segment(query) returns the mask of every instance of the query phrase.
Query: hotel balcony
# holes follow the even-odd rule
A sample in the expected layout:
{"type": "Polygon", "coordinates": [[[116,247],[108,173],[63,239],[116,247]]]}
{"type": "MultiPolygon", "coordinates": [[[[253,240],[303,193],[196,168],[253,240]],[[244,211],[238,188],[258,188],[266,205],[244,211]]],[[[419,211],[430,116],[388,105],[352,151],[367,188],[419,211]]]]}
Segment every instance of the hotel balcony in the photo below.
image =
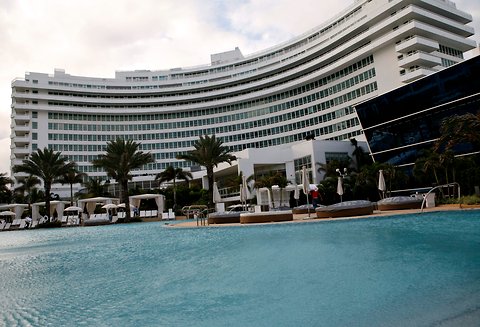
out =
{"type": "Polygon", "coordinates": [[[13,150],[13,151],[18,158],[18,155],[28,155],[30,154],[30,150],[28,146],[26,147],[15,147],[13,150]]]}
{"type": "Polygon", "coordinates": [[[24,144],[29,144],[31,141],[29,136],[27,135],[29,134],[25,134],[25,136],[17,136],[13,138],[12,143],[16,144],[14,145],[22,147],[26,145],[24,144]]]}
{"type": "Polygon", "coordinates": [[[404,57],[398,61],[399,67],[406,68],[413,66],[433,67],[441,65],[441,59],[433,55],[423,52],[418,52],[418,51],[404,57]]]}
{"type": "Polygon", "coordinates": [[[15,123],[20,125],[24,125],[25,123],[30,121],[31,117],[29,114],[17,114],[10,118],[14,118],[15,119],[15,123]]]}
{"type": "Polygon", "coordinates": [[[436,72],[436,70],[431,69],[423,67],[421,68],[420,68],[409,70],[400,76],[400,78],[401,82],[405,83],[409,83],[420,78],[427,76],[436,72]]]}
{"type": "Polygon", "coordinates": [[[415,36],[396,45],[396,51],[400,53],[407,53],[413,51],[432,52],[439,49],[439,43],[436,41],[420,36],[415,36]]]}
{"type": "Polygon", "coordinates": [[[31,128],[29,124],[25,124],[27,125],[15,125],[14,127],[15,131],[24,132],[30,132],[31,128]]]}

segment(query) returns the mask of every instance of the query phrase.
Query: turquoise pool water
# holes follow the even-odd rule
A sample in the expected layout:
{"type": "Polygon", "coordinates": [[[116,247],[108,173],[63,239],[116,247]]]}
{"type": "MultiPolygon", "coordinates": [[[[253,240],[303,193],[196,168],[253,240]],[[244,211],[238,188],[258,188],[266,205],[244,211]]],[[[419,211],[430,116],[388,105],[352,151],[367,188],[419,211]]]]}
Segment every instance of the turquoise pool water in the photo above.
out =
{"type": "Polygon", "coordinates": [[[183,229],[166,228],[160,223],[149,223],[79,228],[22,231],[0,233],[0,326],[360,326],[477,326],[480,319],[480,211],[466,211],[343,221],[219,228],[183,229]]]}

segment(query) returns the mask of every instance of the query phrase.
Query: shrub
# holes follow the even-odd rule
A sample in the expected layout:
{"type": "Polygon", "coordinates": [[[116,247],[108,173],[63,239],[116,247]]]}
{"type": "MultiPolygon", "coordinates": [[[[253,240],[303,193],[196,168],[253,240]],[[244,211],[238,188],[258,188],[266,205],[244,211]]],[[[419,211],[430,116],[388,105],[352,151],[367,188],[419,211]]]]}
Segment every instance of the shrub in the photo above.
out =
{"type": "Polygon", "coordinates": [[[476,204],[480,204],[480,197],[477,195],[472,195],[468,196],[464,196],[460,198],[459,203],[461,204],[472,205],[476,204]]]}

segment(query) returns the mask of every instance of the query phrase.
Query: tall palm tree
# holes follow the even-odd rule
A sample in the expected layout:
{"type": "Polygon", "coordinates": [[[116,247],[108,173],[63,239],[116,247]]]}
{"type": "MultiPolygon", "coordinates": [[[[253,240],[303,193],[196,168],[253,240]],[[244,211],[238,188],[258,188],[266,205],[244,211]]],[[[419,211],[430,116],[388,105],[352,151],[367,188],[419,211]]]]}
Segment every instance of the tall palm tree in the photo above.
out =
{"type": "Polygon", "coordinates": [[[452,149],[455,145],[463,143],[470,143],[476,147],[480,147],[480,111],[475,114],[469,113],[462,115],[456,115],[445,118],[442,122],[440,128],[440,137],[435,144],[435,150],[437,150],[444,146],[446,150],[452,149]]]}
{"type": "Polygon", "coordinates": [[[228,162],[230,165],[233,160],[236,160],[236,156],[231,154],[231,149],[223,144],[221,140],[216,138],[215,135],[209,136],[205,135],[195,142],[194,147],[195,149],[186,153],[177,155],[177,159],[187,160],[205,167],[207,172],[209,201],[209,207],[212,207],[213,203],[213,197],[214,167],[217,167],[219,163],[228,162]]]}
{"type": "Polygon", "coordinates": [[[70,186],[70,206],[73,206],[73,184],[82,183],[85,176],[87,176],[86,174],[78,171],[76,165],[75,165],[66,173],[60,177],[59,182],[62,184],[69,184],[70,186]]]}
{"type": "Polygon", "coordinates": [[[162,172],[157,174],[155,178],[160,184],[163,182],[173,180],[173,188],[174,202],[173,209],[175,210],[177,205],[176,194],[176,180],[183,180],[188,181],[188,180],[193,178],[192,174],[190,172],[186,171],[179,167],[175,168],[173,166],[169,166],[162,172]]]}
{"type": "Polygon", "coordinates": [[[3,203],[10,203],[12,196],[10,189],[7,185],[13,183],[12,179],[6,176],[6,173],[0,173],[0,202],[3,203]]]}
{"type": "Polygon", "coordinates": [[[423,173],[424,175],[428,176],[428,173],[432,172],[435,179],[436,185],[440,185],[440,181],[437,172],[443,168],[440,162],[440,158],[438,153],[433,151],[427,150],[423,152],[423,156],[417,159],[414,166],[414,171],[413,169],[414,175],[418,176],[423,173]]]}
{"type": "Polygon", "coordinates": [[[62,156],[61,152],[56,152],[52,149],[44,148],[43,150],[39,149],[35,152],[31,154],[29,158],[23,160],[22,165],[17,165],[12,167],[13,172],[21,172],[38,177],[43,181],[44,186],[45,202],[46,212],[50,214],[50,201],[51,187],[53,183],[57,182],[59,178],[70,170],[76,163],[71,162],[67,162],[67,158],[62,156]]]}
{"type": "Polygon", "coordinates": [[[351,144],[354,148],[354,150],[352,154],[355,158],[356,169],[359,170],[366,164],[371,163],[371,159],[370,157],[361,146],[358,145],[358,141],[354,138],[350,139],[351,144]]]}
{"type": "Polygon", "coordinates": [[[20,197],[22,195],[25,200],[25,193],[27,194],[26,198],[28,203],[28,209],[30,210],[31,205],[33,202],[32,196],[33,190],[37,185],[41,184],[41,180],[36,176],[30,175],[28,177],[24,178],[19,178],[17,183],[21,184],[15,189],[15,192],[20,193],[20,197]]]}
{"type": "Polygon", "coordinates": [[[120,186],[120,199],[126,206],[126,221],[130,221],[130,207],[128,193],[128,181],[134,177],[130,174],[131,170],[140,168],[145,165],[154,161],[153,157],[150,153],[146,153],[138,150],[140,144],[135,142],[132,140],[117,139],[107,143],[106,154],[100,155],[95,159],[92,162],[95,167],[103,168],[108,176],[116,180],[120,186]]]}

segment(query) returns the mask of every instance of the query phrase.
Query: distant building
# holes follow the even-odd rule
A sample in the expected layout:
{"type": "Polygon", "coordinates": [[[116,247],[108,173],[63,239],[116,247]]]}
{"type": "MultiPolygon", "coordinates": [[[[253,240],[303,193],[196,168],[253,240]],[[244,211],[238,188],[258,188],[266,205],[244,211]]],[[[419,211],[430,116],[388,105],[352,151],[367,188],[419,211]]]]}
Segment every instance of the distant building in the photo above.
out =
{"type": "MultiPolygon", "coordinates": [[[[120,137],[141,142],[141,150],[151,152],[155,158],[154,162],[135,172],[135,181],[151,181],[155,175],[170,165],[188,169],[194,164],[175,159],[178,154],[190,150],[200,135],[214,134],[236,153],[251,149],[265,149],[265,157],[280,145],[296,144],[308,135],[318,140],[347,140],[354,137],[360,140],[364,137],[353,105],[463,61],[463,53],[476,47],[476,43],[468,38],[475,33],[469,24],[473,16],[456,8],[453,2],[446,0],[361,0],[355,2],[331,20],[289,41],[261,52],[244,56],[239,49],[212,55],[210,65],[192,68],[175,68],[159,71],[117,71],[114,78],[77,77],[56,69],[53,75],[42,73],[27,73],[24,78],[12,81],[11,166],[19,164],[37,149],[47,147],[61,152],[71,160],[77,162],[81,171],[94,178],[107,179],[104,172],[92,166],[91,161],[104,152],[107,141],[120,137]]],[[[17,178],[23,174],[11,174],[17,178]]]]}

